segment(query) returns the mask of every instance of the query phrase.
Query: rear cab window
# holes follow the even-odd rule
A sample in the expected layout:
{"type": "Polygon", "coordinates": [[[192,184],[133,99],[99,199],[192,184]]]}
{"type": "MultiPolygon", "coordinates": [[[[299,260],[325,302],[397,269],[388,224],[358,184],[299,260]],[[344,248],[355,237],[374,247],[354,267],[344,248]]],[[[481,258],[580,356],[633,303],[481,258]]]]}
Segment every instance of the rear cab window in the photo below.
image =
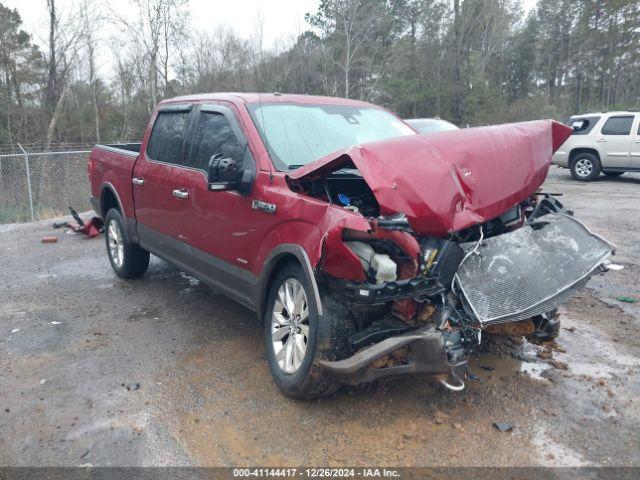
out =
{"type": "Polygon", "coordinates": [[[634,122],[635,116],[631,115],[621,115],[619,116],[613,116],[608,119],[603,126],[601,131],[602,135],[630,135],[633,122],[634,122]]]}
{"type": "Polygon", "coordinates": [[[147,155],[150,159],[166,163],[179,164],[182,157],[182,147],[189,114],[189,111],[178,111],[176,112],[159,112],[158,116],[154,125],[146,150],[147,155]]]}

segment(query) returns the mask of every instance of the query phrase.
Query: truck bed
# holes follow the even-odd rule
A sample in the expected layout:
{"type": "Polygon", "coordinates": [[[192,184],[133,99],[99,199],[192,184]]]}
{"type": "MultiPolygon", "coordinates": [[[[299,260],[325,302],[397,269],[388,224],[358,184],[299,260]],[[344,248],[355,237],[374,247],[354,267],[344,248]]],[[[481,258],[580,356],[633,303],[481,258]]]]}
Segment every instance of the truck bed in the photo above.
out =
{"type": "MultiPolygon", "coordinates": [[[[141,148],[141,143],[121,143],[117,144],[98,144],[91,151],[89,158],[89,176],[93,199],[101,199],[103,188],[108,188],[113,191],[117,198],[125,218],[135,218],[133,207],[132,175],[133,169],[141,148]]],[[[99,204],[92,203],[94,210],[101,215],[107,214],[101,211],[99,204]]]]}
{"type": "Polygon", "coordinates": [[[140,153],[141,143],[119,143],[117,144],[100,144],[96,145],[96,148],[101,148],[106,150],[117,151],[126,155],[136,155],[140,153]]]}

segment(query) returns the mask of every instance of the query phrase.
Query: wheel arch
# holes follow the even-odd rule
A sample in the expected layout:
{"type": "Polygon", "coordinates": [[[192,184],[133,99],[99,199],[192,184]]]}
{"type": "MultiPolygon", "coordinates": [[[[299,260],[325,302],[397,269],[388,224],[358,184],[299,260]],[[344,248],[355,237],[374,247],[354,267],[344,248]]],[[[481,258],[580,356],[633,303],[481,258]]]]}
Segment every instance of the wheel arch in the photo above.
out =
{"type": "Polygon", "coordinates": [[[101,188],[101,191],[99,204],[100,210],[99,215],[104,219],[109,209],[116,208],[122,217],[124,222],[125,234],[130,242],[137,244],[138,242],[138,237],[135,219],[127,217],[120,197],[114,185],[108,182],[104,182],[101,188]]]}
{"type": "Polygon", "coordinates": [[[277,247],[268,255],[261,273],[258,284],[256,304],[258,317],[260,321],[264,321],[268,293],[272,282],[275,277],[282,268],[290,263],[297,263],[302,269],[308,283],[311,287],[316,303],[318,310],[318,315],[322,317],[322,305],[318,287],[314,272],[306,252],[302,246],[295,244],[282,244],[277,247]]]}
{"type": "Polygon", "coordinates": [[[102,184],[100,199],[100,214],[103,219],[105,217],[109,209],[114,207],[118,209],[120,213],[124,218],[124,212],[121,201],[113,185],[109,183],[102,184]]]}
{"type": "Polygon", "coordinates": [[[592,147],[574,147],[569,154],[568,162],[569,168],[577,155],[584,153],[594,154],[601,163],[601,157],[600,152],[596,149],[592,147]]]}

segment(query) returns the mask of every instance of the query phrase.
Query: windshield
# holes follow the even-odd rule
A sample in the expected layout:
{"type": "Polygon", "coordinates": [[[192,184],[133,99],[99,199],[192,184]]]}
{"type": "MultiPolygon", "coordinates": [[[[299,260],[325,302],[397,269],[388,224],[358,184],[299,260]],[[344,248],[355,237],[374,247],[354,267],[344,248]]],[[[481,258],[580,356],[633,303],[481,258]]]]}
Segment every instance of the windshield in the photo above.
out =
{"type": "Polygon", "coordinates": [[[405,121],[419,132],[424,134],[425,133],[433,133],[437,132],[446,131],[456,130],[459,128],[457,126],[447,121],[439,119],[409,119],[405,121]]]}
{"type": "Polygon", "coordinates": [[[349,146],[406,135],[416,135],[414,131],[400,120],[382,109],[371,107],[336,105],[313,105],[280,103],[276,104],[258,104],[249,105],[250,112],[275,165],[280,170],[290,170],[306,164],[349,146]]]}

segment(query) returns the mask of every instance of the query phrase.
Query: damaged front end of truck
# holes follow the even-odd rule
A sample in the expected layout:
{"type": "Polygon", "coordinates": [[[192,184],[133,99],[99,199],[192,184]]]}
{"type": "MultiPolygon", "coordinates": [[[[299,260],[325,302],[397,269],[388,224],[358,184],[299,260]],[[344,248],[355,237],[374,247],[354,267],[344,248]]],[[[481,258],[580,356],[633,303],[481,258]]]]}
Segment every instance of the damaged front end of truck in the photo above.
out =
{"type": "Polygon", "coordinates": [[[409,136],[353,147],[300,168],[286,177],[290,187],[301,194],[322,200],[349,214],[328,228],[322,239],[322,254],[315,266],[316,278],[348,305],[356,329],[349,339],[353,354],[348,358],[320,363],[327,373],[343,383],[358,383],[406,373],[426,373],[437,377],[448,389],[461,390],[465,385],[460,373],[472,352],[479,346],[483,332],[524,336],[535,341],[555,338],[560,327],[554,311],[594,274],[603,270],[607,257],[614,252],[614,246],[588,229],[552,195],[538,191],[549,169],[551,155],[572,132],[568,127],[552,121],[538,121],[441,133],[429,136],[409,136]]]}

